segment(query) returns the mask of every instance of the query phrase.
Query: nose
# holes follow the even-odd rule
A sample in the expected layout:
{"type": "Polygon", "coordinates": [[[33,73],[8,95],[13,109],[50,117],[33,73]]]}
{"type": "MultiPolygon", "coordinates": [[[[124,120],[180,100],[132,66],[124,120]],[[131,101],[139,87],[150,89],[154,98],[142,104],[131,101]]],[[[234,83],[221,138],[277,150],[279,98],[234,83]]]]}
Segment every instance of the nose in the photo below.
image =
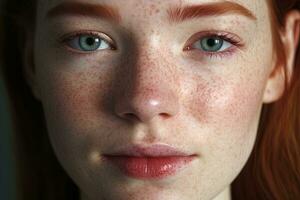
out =
{"type": "Polygon", "coordinates": [[[119,87],[117,88],[118,94],[115,99],[114,106],[116,114],[123,119],[133,121],[137,121],[146,123],[157,117],[165,119],[176,115],[179,109],[178,96],[176,91],[178,87],[174,82],[174,73],[171,73],[170,70],[166,70],[167,66],[162,63],[157,63],[149,58],[147,55],[145,59],[140,59],[134,64],[124,68],[128,69],[122,72],[124,73],[119,83],[119,87]]]}
{"type": "Polygon", "coordinates": [[[171,91],[164,91],[165,88],[159,88],[159,86],[154,86],[157,88],[153,88],[147,87],[149,88],[142,88],[140,85],[139,88],[134,90],[131,92],[126,92],[122,97],[118,99],[117,103],[115,105],[115,111],[119,117],[132,121],[137,120],[145,123],[151,121],[154,117],[158,116],[164,118],[168,118],[175,115],[178,111],[178,104],[174,95],[169,92],[171,91]]]}

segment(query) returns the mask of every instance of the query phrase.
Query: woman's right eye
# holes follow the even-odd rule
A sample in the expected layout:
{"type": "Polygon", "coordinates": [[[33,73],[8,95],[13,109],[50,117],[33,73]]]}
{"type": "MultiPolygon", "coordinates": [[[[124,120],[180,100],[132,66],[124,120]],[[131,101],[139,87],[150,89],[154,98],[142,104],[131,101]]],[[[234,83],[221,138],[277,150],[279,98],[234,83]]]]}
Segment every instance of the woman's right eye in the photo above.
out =
{"type": "Polygon", "coordinates": [[[101,50],[109,49],[113,49],[112,45],[107,41],[101,37],[95,34],[79,34],[70,37],[63,41],[69,47],[76,50],[84,52],[91,52],[101,50]]]}

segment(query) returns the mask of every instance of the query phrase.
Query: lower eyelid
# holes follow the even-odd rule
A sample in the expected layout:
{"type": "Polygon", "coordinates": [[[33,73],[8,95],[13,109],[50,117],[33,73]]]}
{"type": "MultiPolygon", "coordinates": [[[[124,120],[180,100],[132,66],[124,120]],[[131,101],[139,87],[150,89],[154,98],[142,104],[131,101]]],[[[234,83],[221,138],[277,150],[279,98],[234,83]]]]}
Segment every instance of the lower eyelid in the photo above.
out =
{"type": "Polygon", "coordinates": [[[219,52],[207,52],[202,50],[196,49],[192,49],[185,51],[186,56],[187,56],[193,59],[193,60],[202,61],[209,59],[209,60],[216,59],[230,58],[230,57],[234,56],[234,54],[238,53],[238,48],[234,46],[230,47],[227,50],[219,52]]]}
{"type": "Polygon", "coordinates": [[[107,49],[98,50],[94,51],[83,51],[75,49],[65,45],[65,47],[60,47],[66,52],[68,53],[66,54],[71,54],[78,58],[88,56],[94,56],[98,54],[104,56],[111,54],[112,53],[108,53],[108,51],[104,51],[107,49]]]}

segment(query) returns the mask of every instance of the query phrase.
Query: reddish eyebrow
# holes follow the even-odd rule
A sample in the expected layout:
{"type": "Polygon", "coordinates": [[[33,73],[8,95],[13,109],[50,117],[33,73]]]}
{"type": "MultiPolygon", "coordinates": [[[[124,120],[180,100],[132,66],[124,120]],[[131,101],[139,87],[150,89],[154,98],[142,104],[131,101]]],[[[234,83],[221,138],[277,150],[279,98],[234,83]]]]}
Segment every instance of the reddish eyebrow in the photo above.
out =
{"type": "Polygon", "coordinates": [[[65,2],[60,4],[49,10],[46,16],[48,18],[52,18],[60,16],[68,15],[79,16],[85,16],[92,17],[103,18],[116,22],[120,22],[121,18],[117,10],[117,9],[107,5],[91,4],[87,3],[75,2],[65,2]]]}
{"type": "Polygon", "coordinates": [[[180,22],[189,19],[207,16],[217,16],[225,14],[239,14],[243,16],[245,16],[253,20],[256,20],[256,18],[252,12],[246,8],[236,3],[230,2],[223,2],[219,3],[212,3],[200,5],[194,5],[183,7],[174,7],[168,10],[168,13],[170,22],[180,22]]]}

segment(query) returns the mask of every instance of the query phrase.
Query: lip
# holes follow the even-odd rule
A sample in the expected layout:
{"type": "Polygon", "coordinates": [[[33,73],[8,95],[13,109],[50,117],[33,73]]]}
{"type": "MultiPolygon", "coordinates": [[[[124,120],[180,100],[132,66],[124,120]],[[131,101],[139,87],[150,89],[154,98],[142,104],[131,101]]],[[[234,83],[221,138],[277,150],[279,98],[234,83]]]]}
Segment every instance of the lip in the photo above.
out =
{"type": "Polygon", "coordinates": [[[149,146],[139,145],[135,145],[124,147],[116,151],[109,154],[109,155],[116,156],[125,156],[144,157],[149,157],[168,156],[189,156],[194,154],[187,152],[186,152],[173,147],[169,145],[163,144],[154,144],[149,146]]]}
{"type": "Polygon", "coordinates": [[[189,163],[195,159],[197,155],[181,151],[175,148],[168,145],[160,144],[154,144],[156,145],[146,146],[136,145],[124,148],[110,154],[105,154],[104,157],[108,162],[119,168],[122,173],[130,177],[137,178],[163,178],[174,175],[178,172],[187,167],[189,163]]]}

